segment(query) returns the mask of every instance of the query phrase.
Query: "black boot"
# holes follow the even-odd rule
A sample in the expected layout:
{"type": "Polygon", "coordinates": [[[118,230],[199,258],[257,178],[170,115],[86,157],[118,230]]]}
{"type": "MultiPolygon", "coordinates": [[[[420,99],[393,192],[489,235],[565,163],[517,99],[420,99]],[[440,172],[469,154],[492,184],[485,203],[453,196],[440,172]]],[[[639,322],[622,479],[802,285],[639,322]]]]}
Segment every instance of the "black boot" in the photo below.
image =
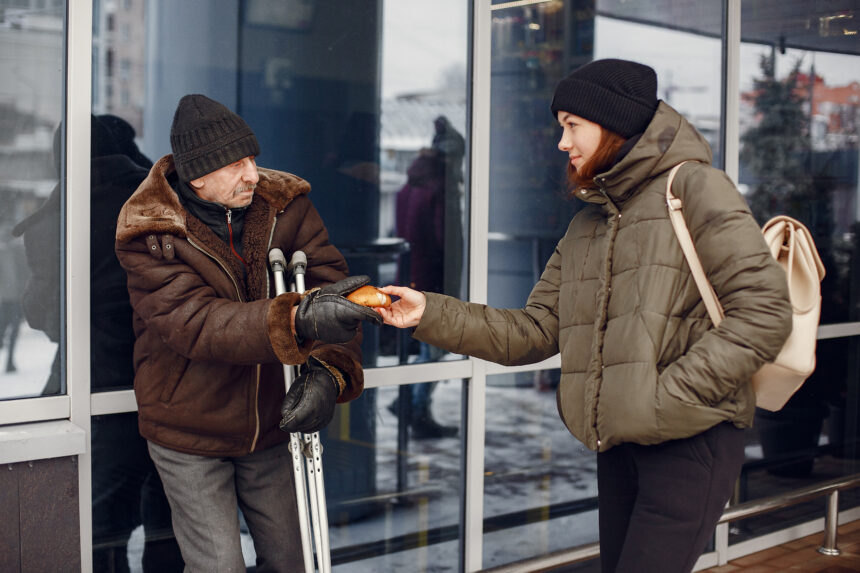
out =
{"type": "Polygon", "coordinates": [[[433,418],[428,409],[413,418],[411,425],[411,437],[416,440],[433,439],[452,437],[458,435],[458,428],[441,425],[433,418]]]}

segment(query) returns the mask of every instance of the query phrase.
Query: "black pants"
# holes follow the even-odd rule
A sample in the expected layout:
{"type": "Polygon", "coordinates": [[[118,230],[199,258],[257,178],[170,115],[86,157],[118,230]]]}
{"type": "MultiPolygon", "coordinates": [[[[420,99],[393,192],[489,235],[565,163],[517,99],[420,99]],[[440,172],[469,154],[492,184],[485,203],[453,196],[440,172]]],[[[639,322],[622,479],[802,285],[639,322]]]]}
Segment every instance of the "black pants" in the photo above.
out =
{"type": "Polygon", "coordinates": [[[599,524],[601,565],[602,573],[686,573],[691,571],[710,538],[730,496],[744,459],[744,432],[729,423],[723,423],[693,437],[650,446],[623,444],[598,455],[599,524]]]}

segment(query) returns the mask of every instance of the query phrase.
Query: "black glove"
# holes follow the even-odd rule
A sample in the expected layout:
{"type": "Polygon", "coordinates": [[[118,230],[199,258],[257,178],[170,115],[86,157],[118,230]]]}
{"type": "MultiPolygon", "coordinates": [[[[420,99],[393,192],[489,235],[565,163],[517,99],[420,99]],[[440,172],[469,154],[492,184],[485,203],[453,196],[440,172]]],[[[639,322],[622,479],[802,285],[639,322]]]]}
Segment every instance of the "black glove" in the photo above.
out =
{"type": "Polygon", "coordinates": [[[378,325],[382,324],[382,319],[374,310],[347,300],[344,295],[370,282],[369,276],[358,275],[349,277],[335,283],[310,292],[303,297],[297,308],[295,319],[295,331],[303,339],[311,339],[331,343],[342,343],[351,340],[355,335],[361,321],[366,320],[378,325]]]}
{"type": "Polygon", "coordinates": [[[330,423],[333,417],[337,398],[339,393],[339,386],[333,374],[315,358],[310,357],[307,362],[301,369],[302,373],[294,380],[287,393],[281,407],[281,420],[279,426],[281,430],[288,432],[298,432],[311,433],[319,431],[330,423]]]}

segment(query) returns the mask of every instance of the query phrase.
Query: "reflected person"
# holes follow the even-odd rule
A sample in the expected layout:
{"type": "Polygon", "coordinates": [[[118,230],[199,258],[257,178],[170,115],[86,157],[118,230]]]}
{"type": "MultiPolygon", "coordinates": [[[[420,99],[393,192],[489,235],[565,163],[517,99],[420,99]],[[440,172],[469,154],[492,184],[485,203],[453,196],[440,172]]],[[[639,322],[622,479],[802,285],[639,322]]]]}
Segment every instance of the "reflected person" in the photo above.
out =
{"type": "Polygon", "coordinates": [[[368,282],[365,276],[347,277],[347,266],[340,252],[330,243],[324,223],[308,197],[310,184],[294,174],[256,167],[260,146],[248,123],[225,106],[201,94],[189,94],[178,102],[169,137],[173,153],[158,160],[118,216],[115,250],[127,274],[135,332],[135,394],[138,405],[140,434],[145,438],[170,502],[174,529],[188,571],[244,570],[237,506],[241,509],[254,543],[258,571],[293,571],[303,563],[287,431],[315,432],[332,420],[336,403],[355,399],[363,390],[360,344],[362,320],[381,321],[376,313],[341,296],[368,282]],[[288,258],[299,249],[307,255],[306,294],[284,293],[275,297],[273,279],[267,269],[269,247],[279,247],[288,258]],[[285,396],[283,364],[301,364],[301,372],[285,396]]]}
{"type": "Polygon", "coordinates": [[[23,315],[21,300],[25,286],[28,273],[23,244],[12,237],[8,226],[4,225],[0,228],[0,347],[6,351],[5,372],[10,373],[16,372],[15,353],[23,315]]]}
{"type": "Polygon", "coordinates": [[[402,298],[380,312],[388,325],[415,328],[413,337],[448,350],[507,365],[535,363],[560,353],[562,377],[557,392],[559,412],[568,429],[588,448],[597,452],[601,569],[605,572],[690,572],[712,534],[744,461],[744,429],[751,426],[756,402],[749,379],[754,372],[777,355],[792,327],[785,274],[770,254],[742,196],[723,172],[711,166],[711,151],[704,138],[675,110],[657,98],[657,78],[652,68],[635,62],[610,59],[593,61],[573,71],[558,83],[550,108],[562,131],[558,147],[567,157],[568,178],[574,196],[587,204],[572,220],[522,309],[499,309],[393,285],[381,290],[402,298]],[[670,222],[664,193],[669,170],[686,160],[672,188],[684,202],[685,215],[703,266],[725,310],[725,321],[713,329],[670,222]]]}
{"type": "MultiPolygon", "coordinates": [[[[396,234],[409,242],[409,286],[417,290],[459,294],[460,263],[462,250],[462,234],[459,210],[448,203],[454,202],[459,208],[459,188],[463,180],[462,163],[466,142],[443,115],[434,119],[434,135],[431,147],[422,149],[407,169],[407,181],[396,194],[396,234]]],[[[437,422],[432,413],[432,394],[438,382],[425,382],[408,386],[411,397],[405,420],[409,425],[412,439],[428,439],[457,436],[457,427],[443,426],[437,422]]],[[[420,341],[417,363],[438,361],[445,353],[442,349],[420,341]]],[[[397,398],[389,407],[389,411],[402,416],[404,409],[397,398]]]]}
{"type": "MultiPolygon", "coordinates": [[[[12,230],[13,237],[23,237],[28,273],[21,299],[21,305],[25,319],[31,328],[42,331],[52,343],[59,344],[61,329],[60,302],[61,298],[60,263],[61,259],[60,223],[62,182],[58,181],[45,201],[32,213],[16,225],[12,230]]],[[[41,391],[41,395],[56,395],[63,390],[61,349],[57,346],[47,379],[41,391]]],[[[63,129],[59,124],[54,132],[52,154],[56,176],[60,180],[63,129]]]]}
{"type": "MultiPolygon", "coordinates": [[[[134,379],[133,360],[134,333],[125,272],[119,264],[113,249],[117,218],[122,206],[147,175],[152,162],[140,152],[134,140],[135,132],[131,125],[116,116],[101,115],[91,117],[91,162],[90,289],[91,387],[93,392],[131,388],[134,379]]],[[[170,511],[161,482],[147,451],[146,443],[137,430],[138,417],[136,412],[93,416],[91,422],[93,493],[93,571],[129,571],[127,544],[133,530],[142,523],[144,539],[142,566],[144,572],[160,572],[183,571],[184,565],[171,526],[170,511]]]]}
{"type": "MultiPolygon", "coordinates": [[[[122,205],[147,175],[147,169],[131,158],[140,161],[131,126],[115,132],[96,116],[91,116],[91,182],[90,271],[91,390],[95,392],[132,387],[133,379],[133,352],[134,334],[124,272],[113,251],[116,219],[122,205]]],[[[94,571],[129,571],[127,544],[133,530],[140,525],[144,526],[144,543],[142,561],[144,571],[182,571],[183,564],[171,532],[169,511],[160,482],[146,450],[146,443],[137,432],[137,414],[133,412],[91,417],[92,474],[93,564],[94,571]]],[[[40,208],[16,226],[15,232],[23,235],[32,274],[27,282],[24,297],[27,319],[31,326],[44,331],[52,341],[59,341],[59,313],[60,291],[59,268],[54,257],[59,251],[60,207],[60,188],[59,184],[40,208]]],[[[60,389],[61,359],[58,349],[44,393],[57,393],[60,389]]],[[[61,129],[55,131],[54,156],[59,161],[61,129]]]]}

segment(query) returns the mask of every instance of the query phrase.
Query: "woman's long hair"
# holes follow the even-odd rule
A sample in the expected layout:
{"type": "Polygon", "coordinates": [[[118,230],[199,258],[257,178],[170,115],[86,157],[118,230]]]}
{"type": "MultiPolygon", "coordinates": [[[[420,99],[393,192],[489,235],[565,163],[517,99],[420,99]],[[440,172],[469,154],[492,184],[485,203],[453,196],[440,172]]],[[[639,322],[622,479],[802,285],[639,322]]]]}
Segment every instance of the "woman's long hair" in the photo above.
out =
{"type": "Polygon", "coordinates": [[[579,169],[575,168],[569,160],[567,164],[567,180],[571,192],[583,187],[593,186],[596,175],[609,169],[612,165],[619,150],[626,140],[620,135],[601,126],[601,138],[594,155],[579,169]]]}

